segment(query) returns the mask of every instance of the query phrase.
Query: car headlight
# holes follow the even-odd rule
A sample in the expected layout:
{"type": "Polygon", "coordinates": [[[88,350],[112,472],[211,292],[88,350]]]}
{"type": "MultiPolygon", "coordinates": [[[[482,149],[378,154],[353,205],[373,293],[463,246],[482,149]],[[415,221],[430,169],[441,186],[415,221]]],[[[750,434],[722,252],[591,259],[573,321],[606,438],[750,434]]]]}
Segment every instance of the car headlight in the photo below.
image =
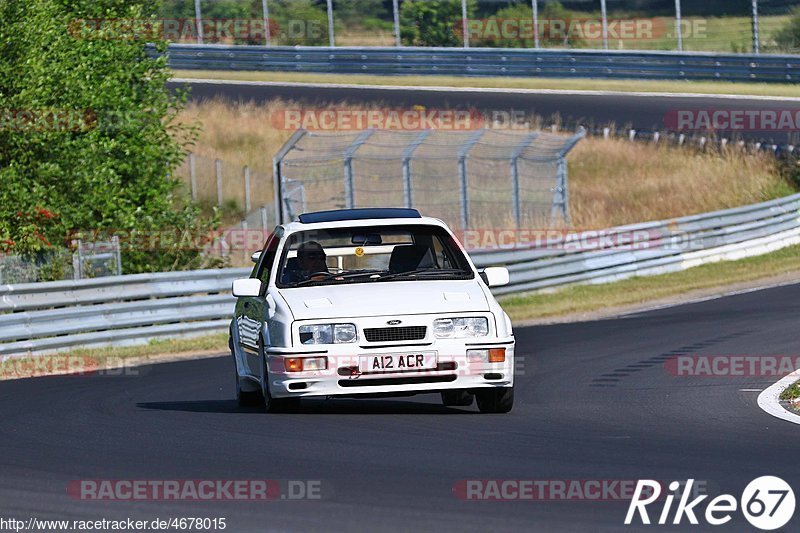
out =
{"type": "Polygon", "coordinates": [[[458,338],[481,337],[488,335],[488,320],[483,317],[467,317],[465,318],[447,318],[434,320],[433,325],[434,336],[438,338],[458,338]]]}
{"type": "Polygon", "coordinates": [[[358,340],[356,328],[354,324],[318,324],[316,325],[306,325],[300,326],[299,330],[300,342],[305,345],[312,344],[329,344],[352,343],[358,340]]]}

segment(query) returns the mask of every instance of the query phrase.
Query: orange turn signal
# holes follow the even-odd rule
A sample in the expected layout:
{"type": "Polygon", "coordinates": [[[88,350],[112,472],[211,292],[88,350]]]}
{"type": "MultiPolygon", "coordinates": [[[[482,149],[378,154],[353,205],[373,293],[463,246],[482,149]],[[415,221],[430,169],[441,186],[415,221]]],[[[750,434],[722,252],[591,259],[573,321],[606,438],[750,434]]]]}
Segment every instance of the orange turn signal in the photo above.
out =
{"type": "Polygon", "coordinates": [[[299,372],[303,370],[303,365],[302,358],[288,358],[284,360],[285,370],[288,372],[299,372]]]}
{"type": "Polygon", "coordinates": [[[499,363],[505,361],[505,348],[493,348],[489,350],[489,363],[499,363]]]}

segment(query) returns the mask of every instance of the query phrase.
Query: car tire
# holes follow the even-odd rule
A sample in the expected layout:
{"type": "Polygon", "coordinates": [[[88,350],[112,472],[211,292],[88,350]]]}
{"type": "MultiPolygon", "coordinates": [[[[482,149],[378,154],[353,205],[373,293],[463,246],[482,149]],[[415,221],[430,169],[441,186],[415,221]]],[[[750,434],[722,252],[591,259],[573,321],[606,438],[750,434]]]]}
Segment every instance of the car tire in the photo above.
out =
{"type": "Polygon", "coordinates": [[[275,398],[271,396],[268,385],[269,379],[269,373],[266,359],[266,355],[262,345],[260,347],[262,366],[262,378],[261,382],[262,396],[266,413],[284,413],[296,411],[299,407],[300,402],[300,398],[295,397],[289,398],[275,398]]]}
{"type": "Polygon", "coordinates": [[[237,404],[241,407],[248,407],[261,405],[263,401],[263,397],[260,391],[243,391],[242,389],[234,352],[232,338],[229,336],[229,346],[234,363],[235,385],[236,396],[237,404]]]}
{"type": "Polygon", "coordinates": [[[502,388],[495,388],[476,391],[476,398],[478,407],[481,413],[507,413],[512,410],[514,401],[514,391],[513,387],[504,387],[502,388]]]}
{"type": "Polygon", "coordinates": [[[450,390],[448,391],[442,391],[441,396],[443,405],[448,406],[456,406],[467,407],[472,405],[474,401],[474,395],[465,390],[450,390]]]}

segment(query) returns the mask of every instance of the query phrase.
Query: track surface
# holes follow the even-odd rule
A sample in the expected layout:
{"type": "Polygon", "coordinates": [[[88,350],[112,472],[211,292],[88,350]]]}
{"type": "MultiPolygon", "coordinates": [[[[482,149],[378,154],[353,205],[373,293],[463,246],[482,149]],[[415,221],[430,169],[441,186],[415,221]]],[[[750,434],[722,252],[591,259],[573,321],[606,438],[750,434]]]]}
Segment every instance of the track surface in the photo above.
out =
{"type": "MultiPolygon", "coordinates": [[[[523,111],[528,114],[536,114],[548,119],[557,114],[566,125],[580,124],[602,126],[613,124],[619,127],[630,127],[642,131],[666,131],[665,117],[668,113],[683,110],[785,110],[800,111],[800,102],[751,99],[729,99],[718,97],[667,97],[621,94],[599,95],[508,93],[495,93],[480,91],[437,92],[413,89],[393,90],[370,88],[346,88],[307,86],[208,83],[191,82],[191,99],[198,100],[220,97],[232,100],[264,102],[278,98],[297,101],[305,105],[322,105],[347,101],[357,104],[375,104],[398,108],[420,105],[430,108],[473,108],[485,112],[500,111],[523,111]]],[[[797,141],[797,133],[737,132],[736,137],[780,144],[797,141]]],[[[172,89],[182,84],[171,82],[172,89]]]]}
{"type": "MultiPolygon", "coordinates": [[[[517,329],[518,354],[524,357],[523,374],[517,380],[517,405],[510,415],[481,415],[473,408],[444,408],[433,394],[403,399],[308,401],[299,414],[270,415],[238,408],[232,399],[231,360],[219,358],[143,367],[137,377],[53,377],[0,383],[0,472],[0,516],[87,519],[126,517],[225,516],[231,531],[300,530],[339,531],[426,530],[459,531],[602,531],[642,529],[622,526],[627,504],[623,502],[463,502],[452,495],[453,483],[465,479],[703,479],[713,489],[739,495],[749,481],[761,475],[779,475],[800,491],[800,465],[796,458],[799,427],[766,415],[756,405],[757,392],[743,392],[739,389],[763,389],[778,378],[676,378],[664,370],[663,360],[673,354],[799,354],[797,330],[800,313],[800,284],[610,320],[517,329]],[[66,496],[66,485],[72,479],[322,479],[324,500],[297,502],[82,502],[66,496]]],[[[719,531],[744,529],[739,517],[719,531]]],[[[787,529],[794,529],[800,519],[796,516],[787,529]]]]}

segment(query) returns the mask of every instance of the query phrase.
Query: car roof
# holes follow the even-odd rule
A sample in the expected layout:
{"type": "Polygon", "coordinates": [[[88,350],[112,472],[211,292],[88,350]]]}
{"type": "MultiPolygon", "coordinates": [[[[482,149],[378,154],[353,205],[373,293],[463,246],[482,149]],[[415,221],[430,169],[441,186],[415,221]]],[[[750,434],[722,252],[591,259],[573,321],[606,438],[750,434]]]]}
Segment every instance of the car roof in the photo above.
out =
{"type": "Polygon", "coordinates": [[[365,218],[336,220],[323,222],[305,223],[298,221],[282,224],[286,234],[302,231],[311,230],[321,230],[333,228],[347,228],[352,227],[375,226],[414,225],[432,225],[449,229],[445,223],[440,219],[418,215],[417,217],[401,218],[365,218]]]}
{"type": "Polygon", "coordinates": [[[324,211],[301,214],[298,218],[300,223],[306,224],[352,220],[386,219],[403,218],[413,218],[417,219],[422,218],[421,214],[415,209],[405,208],[357,208],[353,209],[344,209],[324,211]]]}

